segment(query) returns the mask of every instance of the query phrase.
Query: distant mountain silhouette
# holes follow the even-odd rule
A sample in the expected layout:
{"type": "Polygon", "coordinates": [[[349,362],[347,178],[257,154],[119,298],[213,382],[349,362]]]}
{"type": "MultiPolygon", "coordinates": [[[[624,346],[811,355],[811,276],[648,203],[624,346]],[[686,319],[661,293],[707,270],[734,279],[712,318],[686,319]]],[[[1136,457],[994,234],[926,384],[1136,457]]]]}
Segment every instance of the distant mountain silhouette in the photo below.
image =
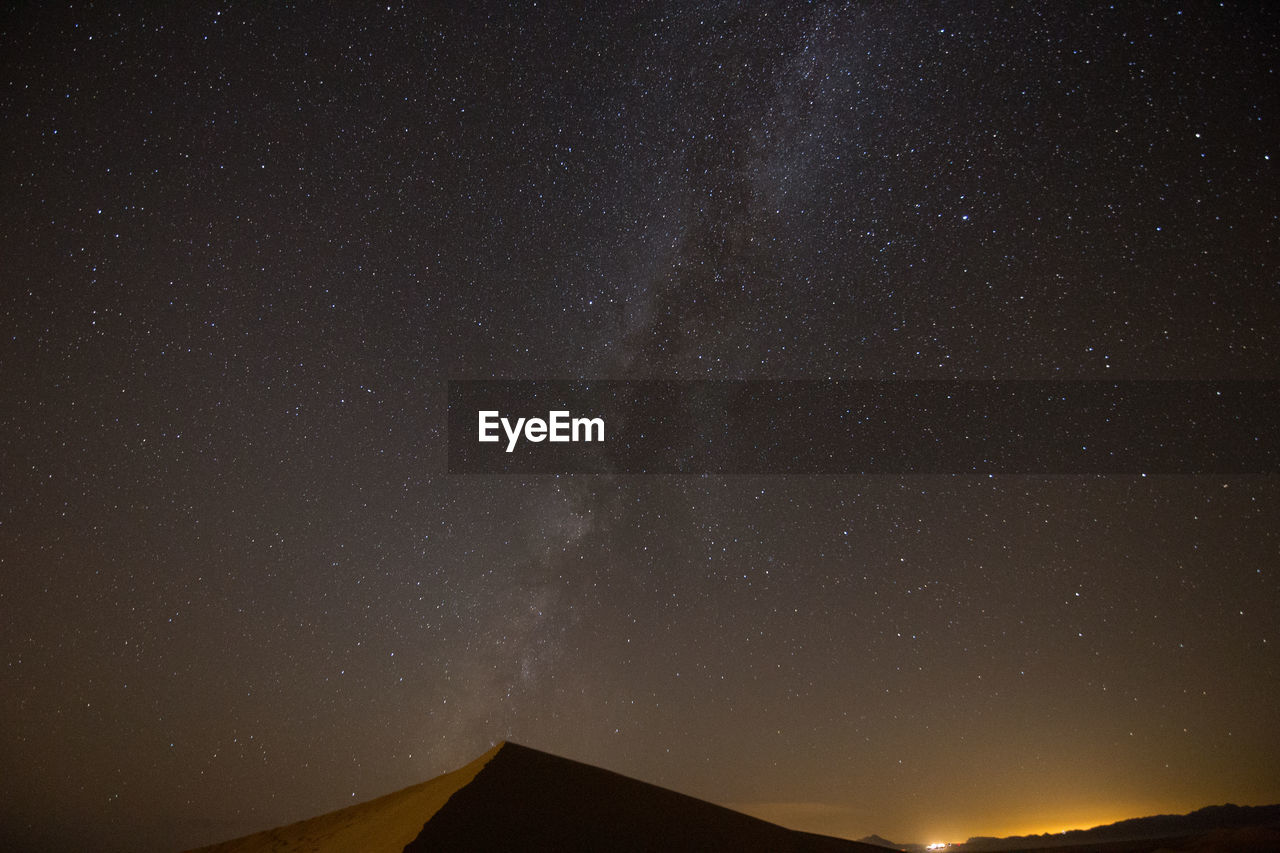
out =
{"type": "Polygon", "coordinates": [[[1161,815],[1130,819],[1085,830],[1075,830],[1059,833],[1001,838],[974,837],[963,843],[963,853],[984,853],[988,851],[1034,850],[1055,847],[1109,844],[1157,839],[1171,839],[1195,837],[1206,842],[1194,848],[1200,850],[1238,849],[1280,851],[1280,805],[1260,806],[1240,806],[1228,804],[1203,808],[1184,815],[1161,815]],[[1252,829],[1261,830],[1257,832],[1239,832],[1252,829]],[[1243,847],[1234,842],[1242,839],[1243,847]]]}
{"type": "Polygon", "coordinates": [[[897,850],[911,850],[924,849],[924,845],[920,844],[901,844],[893,842],[878,835],[875,834],[859,839],[861,843],[897,850]]]}
{"type": "Polygon", "coordinates": [[[304,821],[202,849],[199,853],[390,853],[512,851],[571,853],[577,851],[700,853],[766,851],[781,853],[884,853],[881,847],[791,830],[722,807],[602,769],[507,742],[501,744],[462,769],[381,798],[304,821]]]}

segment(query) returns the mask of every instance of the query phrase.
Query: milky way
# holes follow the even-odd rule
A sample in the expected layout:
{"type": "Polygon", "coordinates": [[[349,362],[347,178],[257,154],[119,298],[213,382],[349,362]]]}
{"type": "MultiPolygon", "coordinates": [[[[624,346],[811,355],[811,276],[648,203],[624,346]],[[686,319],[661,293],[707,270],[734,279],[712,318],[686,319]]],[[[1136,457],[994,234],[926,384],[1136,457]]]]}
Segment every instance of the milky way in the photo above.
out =
{"type": "Polygon", "coordinates": [[[450,771],[505,737],[813,831],[917,841],[1056,829],[1213,804],[1279,801],[1276,476],[482,476],[445,473],[445,383],[451,379],[1277,379],[1277,15],[1253,5],[982,4],[644,4],[626,12],[458,3],[455,8],[27,5],[0,13],[0,316],[0,841],[9,849],[177,849],[299,819],[450,771]]]}

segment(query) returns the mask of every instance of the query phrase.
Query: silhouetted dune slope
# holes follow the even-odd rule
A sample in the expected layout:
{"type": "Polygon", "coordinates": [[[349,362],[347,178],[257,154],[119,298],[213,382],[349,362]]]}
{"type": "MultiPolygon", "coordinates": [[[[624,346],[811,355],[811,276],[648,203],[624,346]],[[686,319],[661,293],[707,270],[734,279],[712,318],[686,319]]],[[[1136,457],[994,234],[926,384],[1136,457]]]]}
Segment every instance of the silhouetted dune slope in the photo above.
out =
{"type": "Polygon", "coordinates": [[[696,851],[700,853],[766,851],[781,853],[885,853],[881,847],[794,831],[719,806],[589,765],[504,742],[459,770],[380,798],[309,819],[200,849],[194,853],[396,853],[407,851],[462,853],[469,851],[607,851],[611,853],[696,851]]]}
{"type": "Polygon", "coordinates": [[[468,785],[460,790],[427,823],[405,852],[452,851],[663,851],[809,851],[820,853],[883,853],[882,849],[855,842],[793,831],[719,806],[598,768],[507,742],[468,785]]]}

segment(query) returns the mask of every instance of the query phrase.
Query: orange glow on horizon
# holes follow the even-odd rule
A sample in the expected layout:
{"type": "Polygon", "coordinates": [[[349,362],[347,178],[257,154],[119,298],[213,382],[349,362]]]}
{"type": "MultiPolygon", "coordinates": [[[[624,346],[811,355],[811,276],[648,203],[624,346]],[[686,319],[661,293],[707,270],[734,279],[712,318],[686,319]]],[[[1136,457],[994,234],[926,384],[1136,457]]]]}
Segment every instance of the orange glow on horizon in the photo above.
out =
{"type": "Polygon", "coordinates": [[[986,817],[979,815],[923,825],[917,830],[894,825],[892,820],[882,826],[864,825],[865,815],[859,815],[855,824],[852,819],[853,808],[825,802],[729,802],[722,805],[789,828],[856,840],[874,833],[898,843],[948,846],[961,844],[972,837],[1004,837],[1056,834],[1073,830],[1085,830],[1133,818],[1145,817],[1157,814],[1186,813],[1196,808],[1169,805],[1157,806],[1145,802],[1126,807],[1109,804],[1104,809],[1066,808],[1035,817],[1029,815],[1010,818],[1007,812],[986,817]]]}
{"type": "Polygon", "coordinates": [[[1127,804],[1107,803],[1101,806],[1087,804],[1052,807],[1039,811],[1027,808],[994,809],[988,814],[938,816],[936,820],[912,821],[904,815],[882,815],[884,823],[868,823],[865,811],[846,805],[820,801],[787,802],[721,803],[728,807],[789,828],[856,840],[873,833],[899,844],[931,844],[959,845],[974,837],[1004,838],[1018,836],[1054,835],[1075,830],[1086,830],[1126,820],[1164,814],[1186,814],[1208,804],[1138,800],[1127,804]]]}
{"type": "MultiPolygon", "coordinates": [[[[1195,807],[1170,806],[1154,807],[1148,802],[1127,807],[1108,805],[1105,810],[1078,809],[1064,810],[1044,817],[1007,820],[996,817],[986,821],[980,819],[963,821],[966,827],[978,826],[978,829],[967,829],[962,832],[953,830],[927,833],[927,838],[944,839],[950,844],[960,844],[972,837],[989,837],[1000,838],[1018,836],[1053,835],[1076,830],[1086,830],[1134,818],[1146,817],[1158,814],[1180,814],[1192,811],[1195,807]]],[[[907,838],[905,843],[917,843],[907,838]]]]}

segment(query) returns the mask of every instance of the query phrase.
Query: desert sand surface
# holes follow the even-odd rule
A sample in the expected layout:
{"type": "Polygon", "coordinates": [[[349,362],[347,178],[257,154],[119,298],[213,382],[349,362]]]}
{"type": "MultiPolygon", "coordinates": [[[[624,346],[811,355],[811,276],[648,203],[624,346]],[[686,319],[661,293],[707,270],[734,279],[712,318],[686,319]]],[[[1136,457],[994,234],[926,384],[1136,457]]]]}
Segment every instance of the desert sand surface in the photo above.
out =
{"type": "Polygon", "coordinates": [[[713,804],[592,766],[504,741],[463,768],[381,798],[279,828],[198,849],[200,853],[387,853],[430,851],[661,851],[814,853],[883,853],[883,849],[862,843],[794,831],[713,804]]]}
{"type": "Polygon", "coordinates": [[[477,774],[503,747],[499,744],[462,768],[381,797],[306,820],[198,849],[198,853],[264,853],[268,851],[312,851],[316,853],[400,853],[421,831],[424,825],[442,807],[456,791],[471,782],[477,774]]]}

